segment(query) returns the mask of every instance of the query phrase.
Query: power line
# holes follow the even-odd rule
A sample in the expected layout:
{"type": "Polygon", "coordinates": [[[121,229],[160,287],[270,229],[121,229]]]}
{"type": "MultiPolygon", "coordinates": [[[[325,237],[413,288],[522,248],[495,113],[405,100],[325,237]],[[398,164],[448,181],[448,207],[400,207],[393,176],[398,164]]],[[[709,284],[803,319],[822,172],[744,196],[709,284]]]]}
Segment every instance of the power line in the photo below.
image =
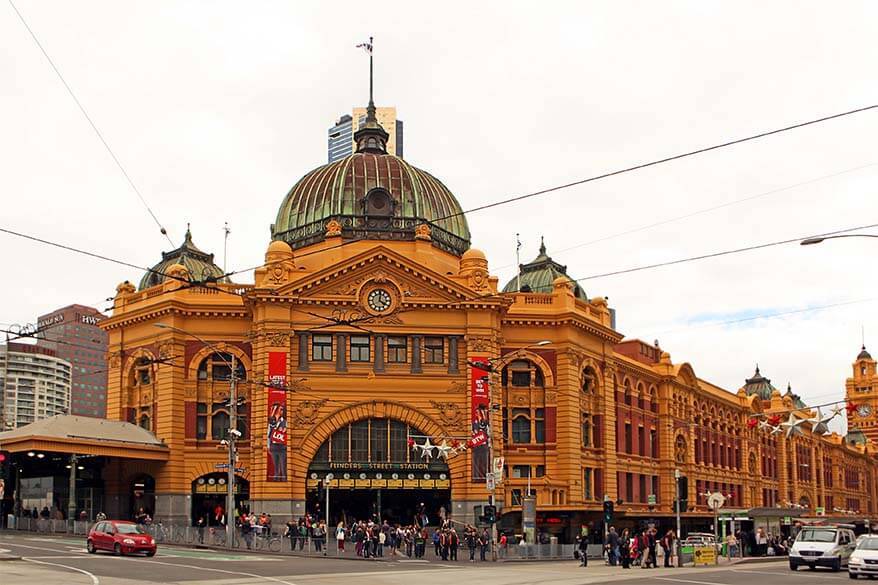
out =
{"type": "MultiPolygon", "coordinates": [[[[713,206],[701,209],[682,215],[637,227],[557,250],[552,254],[559,254],[623,236],[647,230],[720,209],[800,187],[853,172],[876,166],[877,162],[850,168],[804,181],[737,199],[713,206]]],[[[495,270],[502,270],[515,265],[510,264],[497,267],[495,270]]]]}
{"type": "Polygon", "coordinates": [[[647,265],[593,275],[575,279],[570,279],[576,282],[630,273],[689,262],[735,254],[780,245],[799,242],[810,237],[821,237],[877,227],[878,223],[862,226],[849,228],[812,236],[806,236],[761,244],[740,248],[695,256],[647,265]]]}
{"type": "Polygon", "coordinates": [[[635,165],[579,180],[506,199],[475,207],[465,211],[456,212],[433,220],[434,223],[475,212],[484,210],[546,194],[611,177],[685,158],[758,139],[800,128],[867,111],[878,108],[878,104],[875,104],[795,124],[706,147],[635,165]]]}
{"type": "Polygon", "coordinates": [[[60,71],[12,0],[8,0],[11,6],[37,46],[40,50],[89,124],[133,190],[136,194],[159,229],[161,234],[165,236],[171,245],[175,245],[142,194],[92,119],[63,76],[60,71]]]}

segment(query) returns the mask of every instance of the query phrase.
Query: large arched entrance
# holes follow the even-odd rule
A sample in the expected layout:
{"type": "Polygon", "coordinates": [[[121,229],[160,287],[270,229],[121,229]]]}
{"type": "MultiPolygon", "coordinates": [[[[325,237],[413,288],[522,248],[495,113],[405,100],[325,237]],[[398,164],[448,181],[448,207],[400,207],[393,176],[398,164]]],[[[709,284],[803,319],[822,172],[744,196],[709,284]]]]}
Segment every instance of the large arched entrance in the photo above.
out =
{"type": "Polygon", "coordinates": [[[344,426],[336,430],[318,449],[308,469],[307,492],[307,509],[322,519],[325,515],[327,493],[324,488],[325,479],[331,474],[328,491],[330,523],[375,518],[405,525],[414,523],[416,514],[423,511],[431,524],[437,524],[441,509],[450,510],[450,472],[446,462],[436,458],[426,460],[409,447],[409,439],[415,436],[418,443],[423,443],[426,434],[407,423],[389,418],[367,418],[344,426]]]}
{"type": "Polygon", "coordinates": [[[151,475],[145,474],[140,474],[133,478],[130,483],[129,492],[129,518],[135,518],[138,514],[143,513],[148,514],[151,518],[155,514],[155,480],[151,475]]]}
{"type": "MultiPolygon", "coordinates": [[[[220,525],[226,510],[228,487],[227,480],[228,474],[220,472],[203,475],[192,482],[192,519],[193,525],[197,524],[199,518],[204,519],[206,525],[215,526],[220,525]]],[[[235,480],[235,508],[240,508],[242,502],[249,500],[249,482],[245,479],[236,475],[235,480]]]]}

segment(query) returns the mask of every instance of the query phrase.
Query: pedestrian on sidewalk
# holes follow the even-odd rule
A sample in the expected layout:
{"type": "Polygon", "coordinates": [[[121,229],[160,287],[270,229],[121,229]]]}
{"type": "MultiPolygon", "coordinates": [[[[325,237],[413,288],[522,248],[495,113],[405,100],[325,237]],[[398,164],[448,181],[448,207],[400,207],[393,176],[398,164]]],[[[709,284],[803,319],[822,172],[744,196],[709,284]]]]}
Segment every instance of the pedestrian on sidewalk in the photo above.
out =
{"type": "Polygon", "coordinates": [[[624,528],[620,537],[620,558],[622,569],[630,569],[631,553],[631,538],[629,528],[624,528]]]}
{"type": "Polygon", "coordinates": [[[588,540],[587,536],[581,535],[579,539],[578,547],[581,567],[587,567],[587,554],[588,540]]]}
{"type": "Polygon", "coordinates": [[[663,565],[665,568],[669,568],[673,566],[671,562],[673,556],[676,549],[676,536],[674,530],[669,530],[661,540],[661,545],[664,555],[664,561],[663,565]]]}
{"type": "Polygon", "coordinates": [[[344,545],[345,543],[345,529],[344,524],[341,520],[337,525],[336,532],[337,550],[343,553],[345,549],[344,545]]]}

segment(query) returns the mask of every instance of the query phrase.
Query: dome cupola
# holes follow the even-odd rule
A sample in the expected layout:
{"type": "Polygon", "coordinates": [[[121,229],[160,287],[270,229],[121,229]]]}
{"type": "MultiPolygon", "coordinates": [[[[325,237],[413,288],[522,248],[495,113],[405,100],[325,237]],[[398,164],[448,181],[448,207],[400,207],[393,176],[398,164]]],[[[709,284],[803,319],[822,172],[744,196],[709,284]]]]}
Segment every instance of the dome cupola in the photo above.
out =
{"type": "Polygon", "coordinates": [[[529,292],[552,293],[556,279],[563,276],[572,283],[575,297],[584,301],[588,300],[585,292],[582,287],[567,276],[566,267],[554,261],[548,256],[542,236],[541,243],[538,256],[531,263],[519,265],[519,274],[507,283],[502,290],[506,293],[517,292],[529,292]]]}
{"type": "Polygon", "coordinates": [[[216,282],[231,282],[223,276],[223,272],[214,262],[214,255],[203,252],[193,243],[190,229],[188,225],[184,240],[181,246],[171,252],[162,252],[162,260],[151,268],[142,278],[139,284],[138,290],[142,290],[164,282],[170,269],[175,265],[179,265],[185,268],[192,279],[200,281],[212,280],[216,282]]]}
{"type": "Polygon", "coordinates": [[[772,394],[777,389],[772,385],[770,380],[761,375],[759,368],[757,364],[755,371],[754,376],[746,380],[743,389],[747,395],[757,395],[761,400],[770,401],[772,394]]]}

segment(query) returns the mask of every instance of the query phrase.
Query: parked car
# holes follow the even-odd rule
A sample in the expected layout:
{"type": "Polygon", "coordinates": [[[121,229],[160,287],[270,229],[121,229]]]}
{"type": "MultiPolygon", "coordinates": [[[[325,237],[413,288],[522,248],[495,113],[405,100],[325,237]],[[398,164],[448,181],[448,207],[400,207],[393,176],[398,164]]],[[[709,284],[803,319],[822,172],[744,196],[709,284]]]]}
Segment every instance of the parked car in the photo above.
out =
{"type": "Polygon", "coordinates": [[[711,533],[706,533],[692,532],[687,534],[686,538],[681,542],[681,546],[710,547],[714,547],[719,552],[723,546],[716,541],[715,535],[711,533]]]}
{"type": "Polygon", "coordinates": [[[865,534],[858,537],[856,548],[851,554],[848,560],[848,572],[850,578],[855,579],[861,575],[865,575],[871,578],[878,575],[878,536],[865,534]]]}
{"type": "Polygon", "coordinates": [[[848,560],[856,545],[855,543],[856,537],[851,529],[833,526],[809,526],[801,529],[789,553],[789,566],[791,570],[797,570],[799,566],[807,566],[812,569],[819,566],[828,567],[835,571],[839,571],[844,566],[848,566],[848,560]]]}
{"type": "Polygon", "coordinates": [[[155,555],[157,549],[155,541],[144,529],[141,525],[126,521],[110,520],[98,522],[91,528],[88,534],[86,543],[88,552],[93,554],[100,550],[110,551],[117,555],[143,553],[150,557],[155,555]]]}

